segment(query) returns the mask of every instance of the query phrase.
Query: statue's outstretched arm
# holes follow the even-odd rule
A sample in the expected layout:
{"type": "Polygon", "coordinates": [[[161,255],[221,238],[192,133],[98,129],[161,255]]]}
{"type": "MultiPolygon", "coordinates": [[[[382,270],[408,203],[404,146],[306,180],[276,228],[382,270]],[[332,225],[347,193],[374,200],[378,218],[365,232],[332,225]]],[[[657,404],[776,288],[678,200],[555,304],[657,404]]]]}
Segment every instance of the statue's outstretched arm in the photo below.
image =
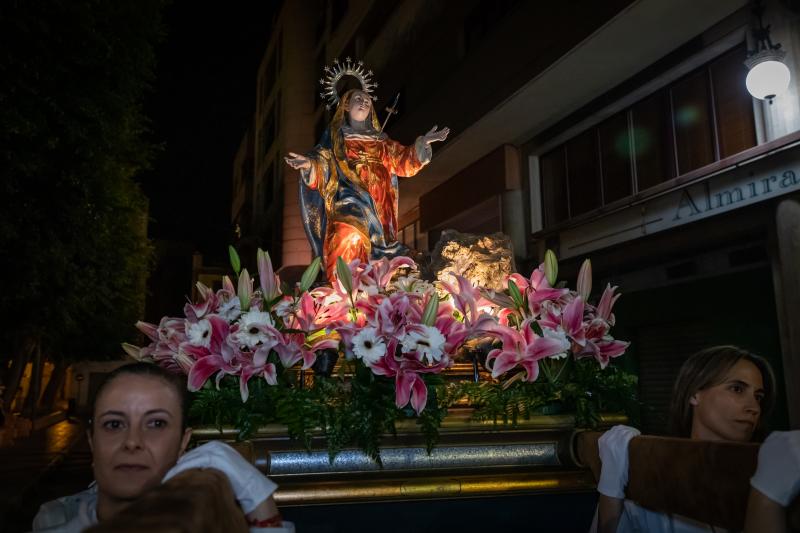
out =
{"type": "Polygon", "coordinates": [[[292,152],[288,152],[288,156],[284,158],[287,164],[291,167],[296,170],[311,170],[311,161],[308,157],[298,154],[292,152]]]}
{"type": "Polygon", "coordinates": [[[437,130],[438,126],[434,125],[423,137],[423,139],[426,144],[430,144],[434,142],[443,141],[446,139],[450,131],[448,127],[437,130]]]}

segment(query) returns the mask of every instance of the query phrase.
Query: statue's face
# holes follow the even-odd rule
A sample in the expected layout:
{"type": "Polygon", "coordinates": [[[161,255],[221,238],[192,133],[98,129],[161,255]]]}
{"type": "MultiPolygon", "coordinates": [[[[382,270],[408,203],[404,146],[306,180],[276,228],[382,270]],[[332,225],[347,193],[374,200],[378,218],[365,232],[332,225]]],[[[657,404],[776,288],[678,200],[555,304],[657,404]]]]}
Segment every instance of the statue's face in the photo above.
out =
{"type": "Polygon", "coordinates": [[[353,91],[346,108],[351,123],[356,122],[362,122],[367,119],[372,108],[372,102],[370,97],[364,91],[353,91]]]}

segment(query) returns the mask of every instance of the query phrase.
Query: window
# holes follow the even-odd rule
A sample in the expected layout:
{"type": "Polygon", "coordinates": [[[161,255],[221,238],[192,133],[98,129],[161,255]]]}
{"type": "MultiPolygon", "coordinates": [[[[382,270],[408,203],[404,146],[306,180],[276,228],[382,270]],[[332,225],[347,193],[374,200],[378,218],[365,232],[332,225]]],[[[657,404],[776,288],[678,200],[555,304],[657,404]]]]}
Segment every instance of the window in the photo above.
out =
{"type": "Polygon", "coordinates": [[[569,219],[568,196],[567,187],[565,150],[563,146],[541,157],[540,162],[542,181],[542,193],[545,210],[545,225],[549,227],[569,219]]]}
{"type": "Polygon", "coordinates": [[[744,85],[746,46],[742,44],[666,87],[540,156],[540,175],[546,227],[550,227],[650,188],[661,183],[752,147],[756,142],[752,100],[744,85]]]}
{"type": "Polygon", "coordinates": [[[589,211],[600,205],[600,194],[599,165],[597,145],[597,131],[592,129],[568,141],[566,146],[567,160],[567,177],[570,194],[569,201],[571,216],[575,216],[589,211]]]}
{"type": "Polygon", "coordinates": [[[631,110],[633,144],[638,190],[645,190],[671,178],[675,177],[675,161],[672,148],[672,129],[671,124],[669,94],[667,90],[662,90],[633,106],[631,110]]]}
{"type": "Polygon", "coordinates": [[[746,68],[742,62],[740,49],[730,52],[711,65],[711,74],[718,131],[720,158],[728,157],[756,145],[753,109],[751,97],[745,89],[746,68]]]}
{"type": "Polygon", "coordinates": [[[615,116],[601,124],[598,129],[604,204],[632,195],[632,170],[631,153],[632,155],[628,113],[623,113],[615,116]]]}
{"type": "Polygon", "coordinates": [[[677,83],[672,90],[672,104],[678,166],[678,174],[682,174],[710,163],[715,160],[708,94],[709,92],[707,71],[701,70],[677,83]]]}

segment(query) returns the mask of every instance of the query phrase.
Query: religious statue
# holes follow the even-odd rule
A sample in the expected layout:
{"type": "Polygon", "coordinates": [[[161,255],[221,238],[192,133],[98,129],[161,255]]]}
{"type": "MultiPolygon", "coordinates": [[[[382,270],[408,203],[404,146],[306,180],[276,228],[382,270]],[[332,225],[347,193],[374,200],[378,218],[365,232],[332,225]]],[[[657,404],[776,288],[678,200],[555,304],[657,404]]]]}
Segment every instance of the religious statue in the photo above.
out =
{"type": "Polygon", "coordinates": [[[407,254],[409,249],[397,241],[398,225],[398,177],[414,177],[432,158],[432,142],[445,140],[450,131],[447,127],[440,130],[435,126],[410,146],[405,146],[389,138],[384,132],[374,111],[372,89],[378,85],[371,82],[372,71],[365,71],[362,63],[353,64],[349,57],[343,65],[335,61],[334,67],[325,67],[326,77],[320,80],[325,90],[321,95],[328,100],[328,107],[337,106],[330,123],[316,147],[305,155],[289,152],[286,162],[293,168],[301,171],[300,198],[303,221],[314,255],[322,257],[328,279],[334,279],[337,258],[342,257],[346,263],[358,257],[362,261],[407,254]],[[340,99],[336,86],[343,76],[352,76],[360,82],[361,88],[349,90],[340,99]]]}

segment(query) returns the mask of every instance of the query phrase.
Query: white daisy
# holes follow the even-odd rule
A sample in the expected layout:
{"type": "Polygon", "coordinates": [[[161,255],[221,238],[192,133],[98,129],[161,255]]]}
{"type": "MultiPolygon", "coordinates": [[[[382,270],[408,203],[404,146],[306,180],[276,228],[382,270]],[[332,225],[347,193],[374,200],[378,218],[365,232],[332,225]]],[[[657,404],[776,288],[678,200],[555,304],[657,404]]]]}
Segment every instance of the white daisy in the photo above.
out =
{"type": "Polygon", "coordinates": [[[386,354],[386,346],[382,337],[377,334],[376,328],[372,327],[365,327],[353,337],[353,351],[356,357],[360,358],[367,364],[373,364],[386,354]]]}
{"type": "Polygon", "coordinates": [[[256,310],[252,310],[241,315],[240,322],[240,327],[237,333],[237,339],[240,343],[252,348],[262,343],[266,343],[270,338],[264,329],[274,327],[274,323],[269,313],[256,310]]]}
{"type": "Polygon", "coordinates": [[[186,333],[189,343],[195,346],[202,346],[207,348],[210,346],[211,334],[211,324],[207,319],[203,319],[195,323],[187,323],[186,333]]]}
{"type": "Polygon", "coordinates": [[[282,299],[273,307],[273,310],[278,317],[285,319],[295,310],[295,305],[293,300],[290,296],[286,298],[282,299]]]}
{"type": "Polygon", "coordinates": [[[240,302],[239,297],[234,297],[229,300],[221,304],[217,310],[217,314],[230,323],[238,318],[241,313],[240,302]]]}
{"type": "Polygon", "coordinates": [[[402,349],[403,353],[416,352],[422,360],[427,359],[432,364],[439,361],[443,354],[443,349],[446,339],[442,333],[435,327],[423,325],[419,325],[409,329],[402,341],[402,349]]]}

